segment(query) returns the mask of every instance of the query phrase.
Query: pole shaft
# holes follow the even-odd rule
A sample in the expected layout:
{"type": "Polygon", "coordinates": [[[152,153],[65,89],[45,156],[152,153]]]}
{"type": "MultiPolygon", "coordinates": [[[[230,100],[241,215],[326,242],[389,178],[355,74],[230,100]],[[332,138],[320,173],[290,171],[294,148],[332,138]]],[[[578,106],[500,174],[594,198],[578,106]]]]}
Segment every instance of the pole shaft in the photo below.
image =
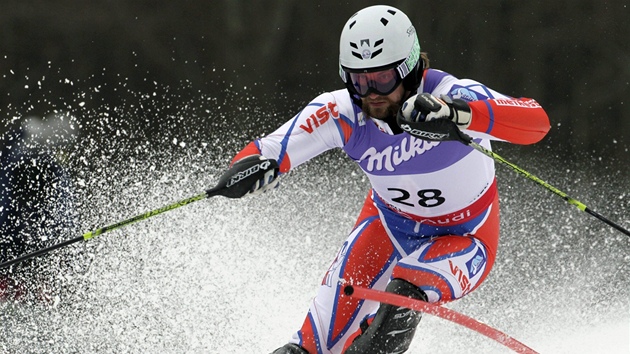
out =
{"type": "Polygon", "coordinates": [[[494,340],[512,350],[518,353],[535,354],[539,354],[529,347],[504,333],[492,327],[460,313],[445,307],[387,292],[371,289],[347,285],[344,290],[345,295],[361,299],[376,301],[396,306],[408,308],[440,317],[468,328],[494,340]]]}
{"type": "Polygon", "coordinates": [[[184,199],[169,205],[147,212],[111,225],[105,226],[101,228],[86,233],[82,236],[84,240],[88,240],[103,233],[111,231],[136,222],[147,219],[156,215],[178,208],[197,201],[206,198],[208,194],[207,193],[203,193],[190,198],[184,199]]]}
{"type": "Polygon", "coordinates": [[[83,236],[80,236],[54,245],[47,248],[41,249],[31,253],[27,254],[6,262],[0,264],[0,269],[2,269],[26,260],[32,258],[48,253],[56,249],[64,247],[69,245],[83,240],[83,236]]]}
{"type": "Polygon", "coordinates": [[[41,249],[0,264],[0,269],[5,268],[28,259],[43,255],[55,250],[83,240],[88,240],[102,234],[122,227],[154,216],[192,203],[216,194],[216,190],[212,189],[201,194],[188,198],[179,201],[169,205],[147,212],[125,220],[109,225],[100,228],[86,233],[81,236],[68,240],[62,242],[46,248],[41,249]]]}
{"type": "Polygon", "coordinates": [[[618,224],[610,220],[598,213],[590,209],[583,203],[569,196],[565,193],[541,179],[535,176],[516,165],[508,161],[499,155],[492,151],[471,140],[470,141],[464,142],[478,151],[500,163],[504,164],[529,179],[543,186],[548,190],[561,197],[570,204],[574,205],[580,210],[585,212],[595,217],[624,234],[630,236],[630,231],[629,231],[618,224]]]}

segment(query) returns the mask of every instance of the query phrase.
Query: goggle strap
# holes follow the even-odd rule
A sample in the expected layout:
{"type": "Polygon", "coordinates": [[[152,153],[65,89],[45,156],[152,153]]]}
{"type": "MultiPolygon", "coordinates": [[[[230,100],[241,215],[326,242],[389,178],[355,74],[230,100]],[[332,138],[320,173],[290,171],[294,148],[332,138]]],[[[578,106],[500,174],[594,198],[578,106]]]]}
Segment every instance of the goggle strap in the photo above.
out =
{"type": "Polygon", "coordinates": [[[410,72],[410,71],[405,62],[404,62],[399,65],[396,67],[398,73],[401,80],[405,78],[410,72]]]}
{"type": "Polygon", "coordinates": [[[339,67],[339,73],[344,83],[347,83],[348,81],[348,77],[346,72],[340,64],[339,67]]]}

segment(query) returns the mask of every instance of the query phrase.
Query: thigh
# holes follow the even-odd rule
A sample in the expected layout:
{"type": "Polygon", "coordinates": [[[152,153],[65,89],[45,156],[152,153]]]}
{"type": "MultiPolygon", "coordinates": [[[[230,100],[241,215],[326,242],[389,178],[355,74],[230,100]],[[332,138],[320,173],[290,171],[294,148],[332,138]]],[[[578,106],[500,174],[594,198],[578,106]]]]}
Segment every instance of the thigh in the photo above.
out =
{"type": "Polygon", "coordinates": [[[393,272],[392,277],[404,279],[416,285],[426,292],[431,303],[447,302],[460,298],[477,288],[483,281],[491,270],[495,257],[499,231],[498,226],[499,222],[498,207],[496,203],[491,206],[485,221],[472,235],[446,235],[433,238],[425,243],[421,247],[399,261],[393,272]]]}
{"type": "Polygon", "coordinates": [[[401,257],[384,228],[377,211],[369,197],[368,197],[355,227],[341,248],[325,275],[310,308],[301,330],[293,336],[292,342],[300,345],[310,352],[317,353],[340,353],[348,337],[358,329],[361,320],[376,309],[377,303],[363,301],[342,296],[343,287],[347,284],[384,290],[388,283],[396,261],[401,257]]]}

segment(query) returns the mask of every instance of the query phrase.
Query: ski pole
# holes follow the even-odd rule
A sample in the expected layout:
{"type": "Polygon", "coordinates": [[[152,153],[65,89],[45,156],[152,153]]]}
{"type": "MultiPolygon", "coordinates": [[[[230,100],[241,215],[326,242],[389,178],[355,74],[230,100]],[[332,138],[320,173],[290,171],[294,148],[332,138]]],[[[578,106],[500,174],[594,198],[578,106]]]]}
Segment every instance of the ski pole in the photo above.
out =
{"type": "Polygon", "coordinates": [[[375,301],[382,303],[411,309],[442,318],[473,330],[495,341],[518,353],[533,354],[539,354],[524,344],[496,329],[465,315],[442,306],[392,293],[350,285],[346,285],[343,290],[344,295],[360,299],[375,301]]]}
{"type": "Polygon", "coordinates": [[[197,201],[215,196],[223,196],[229,198],[239,198],[248,193],[254,182],[262,178],[267,171],[279,168],[276,160],[260,160],[256,157],[255,159],[242,160],[237,167],[233,166],[221,176],[216,186],[202,193],[153,210],[113,224],[102,227],[79,236],[51,246],[46,248],[41,249],[0,264],[0,269],[4,268],[31,258],[46,254],[56,249],[64,247],[80,241],[89,240],[97,236],[137,222],[192,203],[197,201]]]}
{"type": "Polygon", "coordinates": [[[561,197],[570,204],[574,205],[580,210],[594,216],[605,223],[626,235],[630,236],[630,231],[589,208],[584,204],[568,195],[560,190],[516,165],[508,161],[499,155],[475,142],[471,137],[460,130],[456,123],[447,118],[443,118],[426,121],[411,122],[405,119],[400,110],[397,116],[397,121],[400,127],[408,133],[420,139],[434,141],[449,141],[456,140],[471,147],[498,162],[506,165],[518,173],[535,182],[561,197]]]}
{"type": "Polygon", "coordinates": [[[560,190],[541,179],[535,176],[490,150],[473,141],[472,138],[462,133],[463,137],[460,141],[465,144],[470,146],[476,150],[493,159],[498,162],[503,164],[520,174],[544,187],[550,191],[561,197],[570,204],[574,205],[580,210],[585,212],[593,216],[626,235],[630,236],[630,231],[629,231],[621,226],[589,208],[581,202],[569,196],[564,192],[560,190]]]}

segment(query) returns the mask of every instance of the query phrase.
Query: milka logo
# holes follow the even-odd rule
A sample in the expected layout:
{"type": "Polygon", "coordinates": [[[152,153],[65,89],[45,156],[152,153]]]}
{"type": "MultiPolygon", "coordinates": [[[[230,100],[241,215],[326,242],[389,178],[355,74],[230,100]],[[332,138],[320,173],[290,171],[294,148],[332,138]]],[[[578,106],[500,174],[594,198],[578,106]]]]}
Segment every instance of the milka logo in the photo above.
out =
{"type": "Polygon", "coordinates": [[[370,171],[386,169],[388,171],[394,171],[395,167],[409,160],[414,157],[432,149],[432,148],[440,144],[438,142],[432,142],[412,137],[406,137],[401,140],[400,146],[390,146],[379,152],[373,147],[369,148],[363,155],[360,160],[363,161],[367,159],[366,171],[370,171]]]}

